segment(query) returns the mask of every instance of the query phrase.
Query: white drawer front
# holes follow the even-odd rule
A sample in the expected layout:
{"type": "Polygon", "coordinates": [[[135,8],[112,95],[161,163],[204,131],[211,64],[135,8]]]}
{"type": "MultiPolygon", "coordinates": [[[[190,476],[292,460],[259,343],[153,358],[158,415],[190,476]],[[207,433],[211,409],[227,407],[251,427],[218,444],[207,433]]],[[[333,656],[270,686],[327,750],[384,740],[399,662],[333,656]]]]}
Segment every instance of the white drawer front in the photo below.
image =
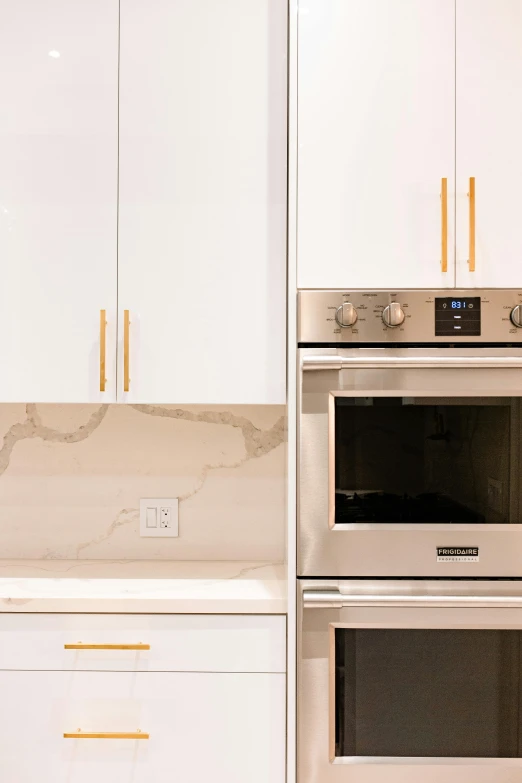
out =
{"type": "Polygon", "coordinates": [[[0,672],[2,707],[0,711],[0,780],[12,783],[32,783],[42,780],[58,783],[131,783],[162,783],[166,781],[232,783],[283,783],[285,778],[285,674],[268,674],[40,672],[0,672]],[[135,733],[139,728],[149,739],[65,739],[63,733],[78,733],[78,728],[84,733],[135,733]]]}
{"type": "Polygon", "coordinates": [[[281,616],[245,615],[137,615],[25,614],[0,614],[0,670],[66,670],[121,671],[284,672],[286,668],[286,618],[281,616]],[[141,649],[101,649],[103,645],[116,646],[141,646],[141,649]],[[99,649],[66,649],[66,645],[100,646],[99,649]]]}

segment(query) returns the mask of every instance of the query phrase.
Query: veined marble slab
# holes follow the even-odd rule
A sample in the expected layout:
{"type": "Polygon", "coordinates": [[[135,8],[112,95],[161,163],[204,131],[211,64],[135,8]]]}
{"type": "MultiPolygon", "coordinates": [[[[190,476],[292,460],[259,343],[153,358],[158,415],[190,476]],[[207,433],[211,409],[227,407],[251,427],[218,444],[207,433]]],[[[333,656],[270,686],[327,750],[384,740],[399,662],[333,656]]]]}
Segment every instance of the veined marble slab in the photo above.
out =
{"type": "Polygon", "coordinates": [[[0,559],[63,560],[267,561],[278,562],[285,559],[285,485],[286,422],[284,406],[209,406],[0,404],[0,559]],[[179,538],[141,538],[139,531],[140,498],[179,498],[179,538]]]}
{"type": "Polygon", "coordinates": [[[284,614],[287,610],[286,567],[282,564],[252,562],[130,561],[44,561],[0,560],[0,612],[47,612],[146,613],[197,613],[284,614]]]}

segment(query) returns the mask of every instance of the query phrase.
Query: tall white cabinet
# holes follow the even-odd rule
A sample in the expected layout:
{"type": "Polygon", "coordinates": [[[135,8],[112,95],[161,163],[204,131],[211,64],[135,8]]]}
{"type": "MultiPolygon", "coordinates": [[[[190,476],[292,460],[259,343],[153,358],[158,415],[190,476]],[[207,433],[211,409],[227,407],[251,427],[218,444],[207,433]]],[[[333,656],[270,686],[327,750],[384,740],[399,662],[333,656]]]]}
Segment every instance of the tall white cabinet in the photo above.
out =
{"type": "Polygon", "coordinates": [[[300,288],[431,288],[516,287],[522,285],[522,187],[522,47],[522,0],[301,0],[299,13],[298,134],[298,284],[300,288]]]}
{"type": "Polygon", "coordinates": [[[99,401],[108,396],[99,391],[100,311],[106,309],[107,387],[115,400],[117,190],[118,0],[0,0],[0,245],[0,401],[99,401]]]}
{"type": "Polygon", "coordinates": [[[124,366],[125,350],[120,351],[119,378],[128,374],[128,391],[121,399],[134,402],[251,403],[283,403],[285,399],[286,258],[287,6],[278,0],[121,0],[119,270],[120,335],[124,336],[124,311],[128,309],[128,367],[124,366]]]}
{"type": "Polygon", "coordinates": [[[0,402],[285,403],[287,131],[287,1],[281,0],[0,0],[0,187],[0,402]]]}
{"type": "Polygon", "coordinates": [[[457,285],[461,287],[516,287],[522,285],[522,47],[522,0],[456,0],[457,22],[456,50],[457,142],[457,191],[456,195],[457,217],[457,285]],[[470,245],[470,204],[468,196],[470,176],[475,178],[475,271],[471,272],[468,264],[470,245]]]}
{"type": "Polygon", "coordinates": [[[455,0],[302,0],[299,5],[298,99],[298,288],[444,287],[453,285],[454,231],[452,207],[444,202],[448,224],[442,222],[443,186],[451,193],[454,188],[455,148],[455,0]],[[447,259],[443,266],[442,245],[443,233],[447,238],[447,259]]]}

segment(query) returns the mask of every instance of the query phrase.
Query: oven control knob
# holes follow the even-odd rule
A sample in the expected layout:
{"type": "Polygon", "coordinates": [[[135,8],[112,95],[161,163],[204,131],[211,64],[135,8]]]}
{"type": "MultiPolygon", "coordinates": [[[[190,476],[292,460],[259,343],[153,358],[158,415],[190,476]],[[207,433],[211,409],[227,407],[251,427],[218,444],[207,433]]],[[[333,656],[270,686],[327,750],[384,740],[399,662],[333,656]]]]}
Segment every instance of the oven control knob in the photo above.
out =
{"type": "Polygon", "coordinates": [[[382,319],[386,326],[393,328],[400,326],[405,321],[405,314],[399,302],[393,302],[386,306],[382,315],[382,319]]]}
{"type": "Polygon", "coordinates": [[[512,309],[510,317],[513,324],[518,328],[522,328],[522,305],[517,305],[512,309]]]}
{"type": "Polygon", "coordinates": [[[357,311],[352,303],[346,302],[336,310],[336,321],[341,328],[345,328],[353,326],[357,321],[358,316],[357,311]]]}

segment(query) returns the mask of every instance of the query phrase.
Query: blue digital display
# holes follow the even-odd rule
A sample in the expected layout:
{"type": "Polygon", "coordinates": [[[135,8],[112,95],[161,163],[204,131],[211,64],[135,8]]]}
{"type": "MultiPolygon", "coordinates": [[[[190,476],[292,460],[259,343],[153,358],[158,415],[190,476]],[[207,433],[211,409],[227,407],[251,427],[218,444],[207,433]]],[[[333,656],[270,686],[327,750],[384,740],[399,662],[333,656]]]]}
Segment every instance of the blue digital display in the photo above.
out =
{"type": "Polygon", "coordinates": [[[481,330],[481,302],[480,297],[455,298],[451,297],[441,297],[435,299],[435,336],[480,336],[481,330]]]}

